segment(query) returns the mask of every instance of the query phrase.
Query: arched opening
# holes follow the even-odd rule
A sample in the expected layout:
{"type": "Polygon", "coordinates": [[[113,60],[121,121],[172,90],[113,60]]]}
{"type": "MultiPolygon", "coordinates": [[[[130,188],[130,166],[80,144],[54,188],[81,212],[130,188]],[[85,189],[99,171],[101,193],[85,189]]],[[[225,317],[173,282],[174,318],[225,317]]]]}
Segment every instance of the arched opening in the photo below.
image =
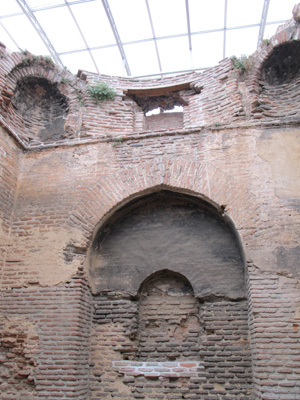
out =
{"type": "Polygon", "coordinates": [[[145,280],[141,286],[139,293],[138,316],[137,359],[144,360],[173,361],[179,359],[183,360],[188,359],[198,360],[199,345],[198,340],[200,335],[199,314],[198,302],[194,295],[193,289],[190,283],[183,275],[168,270],[164,270],[153,274],[145,280]]]}
{"type": "Polygon", "coordinates": [[[170,86],[142,89],[128,89],[127,94],[140,108],[144,114],[144,128],[147,130],[153,130],[172,129],[176,128],[178,129],[183,128],[184,121],[183,114],[184,107],[188,106],[188,102],[186,99],[185,92],[190,90],[189,84],[187,81],[186,83],[170,86]]]}
{"type": "Polygon", "coordinates": [[[208,202],[195,196],[191,196],[166,190],[162,190],[133,200],[117,210],[98,230],[93,239],[89,253],[88,268],[89,279],[94,293],[98,293],[104,290],[125,290],[133,296],[137,295],[141,283],[152,273],[166,269],[183,274],[193,285],[196,297],[223,296],[234,299],[245,298],[244,264],[239,243],[228,218],[208,202]],[[233,275],[234,279],[227,278],[233,275]]]}
{"type": "Polygon", "coordinates": [[[295,40],[281,44],[275,47],[267,59],[263,62],[260,73],[260,95],[259,100],[260,104],[260,108],[264,117],[271,118],[278,118],[286,120],[293,120],[299,116],[300,102],[298,94],[300,86],[300,42],[295,40]]]}
{"type": "Polygon", "coordinates": [[[244,264],[239,243],[229,222],[217,209],[207,202],[194,196],[162,190],[132,201],[117,210],[95,234],[89,253],[89,278],[94,294],[94,324],[97,340],[92,340],[92,378],[101,373],[106,374],[101,385],[101,391],[106,389],[106,382],[115,374],[124,378],[123,382],[130,390],[128,398],[133,399],[138,390],[145,390],[149,385],[148,379],[159,379],[153,384],[152,399],[160,398],[162,392],[185,396],[188,387],[196,380],[195,393],[198,399],[203,395],[209,396],[212,392],[217,400],[223,399],[250,398],[252,392],[251,359],[249,340],[247,298],[244,273],[244,264]],[[171,389],[169,379],[173,379],[171,389]]]}
{"type": "Polygon", "coordinates": [[[300,45],[299,41],[292,41],[281,44],[274,48],[270,55],[263,63],[261,69],[261,74],[260,79],[266,82],[271,85],[280,85],[284,83],[288,83],[298,76],[300,71],[300,45]]]}
{"type": "Polygon", "coordinates": [[[24,119],[25,123],[36,135],[40,140],[44,142],[56,140],[61,138],[64,131],[64,127],[69,107],[68,98],[59,91],[57,83],[51,83],[47,78],[32,76],[26,76],[18,81],[11,101],[16,113],[20,115],[24,119]]]}

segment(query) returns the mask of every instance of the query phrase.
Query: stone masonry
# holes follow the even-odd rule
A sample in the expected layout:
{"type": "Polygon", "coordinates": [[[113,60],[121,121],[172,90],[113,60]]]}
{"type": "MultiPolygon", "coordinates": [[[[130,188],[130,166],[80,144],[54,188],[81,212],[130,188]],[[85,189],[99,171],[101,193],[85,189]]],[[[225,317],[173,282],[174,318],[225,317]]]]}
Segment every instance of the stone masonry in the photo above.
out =
{"type": "Polygon", "coordinates": [[[179,399],[224,400],[300,400],[300,144],[300,41],[299,6],[295,6],[292,19],[240,66],[234,58],[225,58],[216,66],[201,73],[191,72],[172,77],[144,80],[98,75],[79,70],[77,76],[59,68],[46,58],[26,52],[12,53],[0,43],[0,400],[97,400],[174,400],[179,399]],[[116,91],[115,98],[95,104],[88,87],[103,81],[116,91]],[[153,109],[161,110],[157,115],[146,116],[153,109]],[[168,113],[178,105],[183,111],[168,113]]]}

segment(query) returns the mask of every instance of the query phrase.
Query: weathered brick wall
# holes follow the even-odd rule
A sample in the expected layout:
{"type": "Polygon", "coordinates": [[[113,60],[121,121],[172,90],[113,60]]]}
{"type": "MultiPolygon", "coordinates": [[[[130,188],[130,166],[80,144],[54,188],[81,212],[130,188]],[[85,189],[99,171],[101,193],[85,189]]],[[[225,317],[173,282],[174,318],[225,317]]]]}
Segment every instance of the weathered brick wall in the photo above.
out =
{"type": "Polygon", "coordinates": [[[299,331],[300,315],[299,308],[300,300],[299,281],[289,274],[262,273],[251,262],[249,266],[250,302],[250,324],[252,332],[252,349],[254,378],[257,399],[298,399],[300,391],[300,385],[298,377],[299,365],[299,331]]]}
{"type": "Polygon", "coordinates": [[[1,127],[0,129],[0,271],[1,281],[3,280],[6,261],[7,251],[9,250],[10,242],[10,232],[15,202],[17,194],[18,179],[21,169],[21,152],[12,139],[1,127]]]}
{"type": "MultiPolygon", "coordinates": [[[[177,346],[168,341],[167,337],[162,337],[162,331],[156,336],[157,350],[146,354],[151,345],[140,347],[141,357],[137,357],[139,345],[136,340],[139,320],[136,301],[121,298],[112,293],[106,297],[98,297],[95,304],[94,324],[91,341],[91,398],[107,398],[111,396],[130,399],[157,398],[167,399],[176,398],[183,398],[192,399],[200,396],[204,399],[210,399],[212,395],[217,399],[227,398],[252,399],[252,378],[251,355],[248,343],[247,305],[245,301],[241,303],[227,302],[206,303],[200,306],[200,313],[196,315],[200,318],[201,328],[195,329],[195,322],[189,326],[189,334],[190,338],[185,342],[177,335],[177,346]],[[193,343],[194,350],[185,346],[189,343],[193,343]],[[173,357],[179,361],[167,361],[173,357]],[[143,361],[145,357],[149,357],[149,361],[143,361]]],[[[175,324],[169,324],[169,336],[175,330],[175,324]]],[[[165,308],[156,306],[155,310],[162,313],[165,308]]],[[[156,314],[157,321],[160,314],[156,314]]]]}
{"type": "Polygon", "coordinates": [[[166,129],[181,129],[183,126],[183,113],[179,112],[175,112],[177,113],[163,113],[156,115],[149,116],[145,118],[145,122],[146,130],[156,131],[160,131],[162,126],[166,129]]]}
{"type": "MultiPolygon", "coordinates": [[[[299,39],[299,24],[292,20],[253,56],[251,67],[244,73],[235,70],[231,60],[227,59],[203,74],[193,73],[161,80],[141,81],[82,73],[78,79],[34,59],[29,66],[21,60],[34,56],[7,52],[2,46],[0,75],[1,97],[0,121],[6,129],[1,131],[0,211],[1,215],[1,358],[2,368],[1,395],[4,399],[27,398],[130,398],[159,398],[250,399],[250,354],[247,348],[246,317],[249,322],[254,391],[255,400],[298,400],[300,391],[299,332],[300,295],[299,284],[300,191],[298,102],[299,72],[292,68],[292,79],[278,85],[262,79],[270,73],[267,61],[282,44],[299,39]],[[248,313],[245,300],[198,303],[200,327],[198,361],[191,360],[191,365],[170,364],[158,377],[157,365],[144,365],[146,361],[136,360],[139,311],[135,288],[129,294],[125,289],[113,291],[111,287],[93,295],[87,284],[90,249],[97,232],[123,207],[161,189],[205,200],[237,230],[247,262],[246,274],[248,282],[248,313]],[[67,97],[70,106],[62,134],[42,140],[32,120],[25,124],[13,105],[12,95],[18,82],[29,75],[46,79],[67,97]],[[148,88],[160,88],[157,93],[180,84],[186,88],[178,90],[181,99],[185,101],[182,130],[163,126],[156,132],[146,129],[143,111],[127,93],[140,88],[140,95],[146,96],[148,88]],[[108,82],[117,89],[116,100],[97,106],[85,96],[86,84],[99,79],[108,82]],[[183,368],[185,376],[176,377],[174,368],[183,368]],[[223,364],[220,354],[229,360],[223,364]],[[84,278],[77,275],[83,268],[84,278]]],[[[276,60],[284,56],[285,46],[276,60]]],[[[149,269],[141,281],[154,271],[149,269]]]]}
{"type": "Polygon", "coordinates": [[[91,304],[90,295],[86,283],[80,276],[71,281],[55,287],[39,287],[35,286],[2,292],[0,311],[1,370],[0,385],[3,399],[59,399],[64,398],[75,399],[86,399],[89,391],[89,345],[91,314],[91,304]]]}
{"type": "Polygon", "coordinates": [[[200,328],[198,313],[199,315],[198,302],[194,295],[193,290],[190,284],[180,277],[174,276],[170,273],[163,276],[159,276],[151,282],[143,285],[139,300],[138,315],[137,352],[136,358],[142,361],[146,360],[153,361],[184,360],[188,359],[193,360],[198,360],[200,328]]]}
{"type": "MultiPolygon", "coordinates": [[[[83,262],[90,235],[99,221],[110,209],[137,194],[160,187],[188,189],[212,199],[217,203],[226,205],[227,212],[235,222],[247,252],[247,257],[256,261],[254,271],[263,282],[268,281],[271,273],[285,274],[293,290],[285,291],[281,287],[276,306],[284,311],[286,329],[281,339],[288,346],[292,345],[290,335],[296,344],[300,334],[294,330],[296,308],[299,302],[297,257],[299,222],[294,180],[283,180],[288,170],[295,179],[298,173],[297,156],[298,130],[278,130],[268,133],[266,140],[258,129],[224,131],[217,129],[212,131],[172,137],[150,138],[121,143],[48,150],[41,153],[31,153],[24,157],[23,172],[20,181],[12,227],[10,252],[7,257],[8,262],[3,277],[3,288],[33,284],[52,285],[69,279],[83,262]],[[279,148],[287,151],[285,158],[278,160],[272,156],[279,148]],[[147,162],[150,152],[165,154],[151,157],[147,162]],[[197,159],[204,160],[199,165],[197,159]]],[[[272,382],[258,398],[274,393],[272,398],[277,399],[277,387],[284,391],[289,399],[298,399],[288,386],[278,386],[276,374],[282,367],[281,356],[270,349],[268,356],[274,374],[270,378],[268,366],[260,367],[260,359],[265,359],[265,348],[254,345],[256,383],[259,389],[263,384],[263,375],[272,382]]],[[[252,329],[253,345],[259,336],[255,325],[260,323],[260,302],[252,308],[252,329]]],[[[273,332],[273,319],[263,318],[263,332],[273,332]]],[[[254,279],[250,293],[252,297],[261,286],[254,279]]],[[[117,353],[110,348],[107,340],[107,350],[110,358],[117,353]]],[[[299,368],[296,360],[292,368],[294,378],[299,368]]],[[[98,350],[99,362],[105,369],[105,361],[101,361],[102,350],[98,350]]],[[[296,379],[293,383],[294,391],[298,390],[299,384],[296,379]]],[[[98,337],[103,334],[98,328],[94,328],[98,337]]],[[[106,379],[111,379],[107,371],[106,379]]]]}
{"type": "Polygon", "coordinates": [[[111,290],[106,296],[96,296],[94,323],[104,325],[102,329],[95,329],[97,333],[92,353],[96,368],[92,372],[95,394],[104,398],[111,392],[116,396],[126,396],[131,399],[152,397],[171,398],[192,398],[199,395],[208,399],[212,392],[216,398],[252,398],[252,382],[251,359],[248,331],[248,314],[241,256],[232,234],[226,225],[213,215],[211,210],[201,209],[205,204],[184,196],[162,192],[154,196],[148,196],[119,210],[95,237],[91,249],[93,292],[111,290]],[[101,363],[100,351],[108,354],[106,361],[101,363]],[[186,278],[178,272],[192,278],[193,288],[186,278]],[[115,380],[121,378],[122,385],[114,385],[115,380]],[[99,252],[101,259],[94,257],[99,252]],[[174,273],[162,268],[171,268],[174,273]],[[141,279],[146,276],[146,280],[141,284],[141,279]],[[149,385],[149,380],[154,380],[153,385],[149,385]],[[158,271],[149,276],[149,272],[158,271]]]}

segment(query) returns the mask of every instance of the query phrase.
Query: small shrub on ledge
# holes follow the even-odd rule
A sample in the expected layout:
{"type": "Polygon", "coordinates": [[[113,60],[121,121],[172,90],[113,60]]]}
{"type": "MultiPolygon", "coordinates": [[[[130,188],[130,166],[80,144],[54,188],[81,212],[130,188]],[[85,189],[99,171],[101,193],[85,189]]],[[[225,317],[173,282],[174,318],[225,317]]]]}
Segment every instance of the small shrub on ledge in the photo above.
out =
{"type": "Polygon", "coordinates": [[[243,73],[244,72],[250,70],[253,64],[253,61],[251,56],[248,57],[244,55],[242,55],[242,56],[238,58],[234,56],[234,57],[231,58],[234,68],[238,70],[243,73]]]}
{"type": "Polygon", "coordinates": [[[96,83],[98,84],[88,86],[88,87],[87,91],[89,96],[93,99],[95,104],[97,104],[101,101],[109,100],[113,100],[115,97],[116,93],[114,89],[110,87],[107,83],[103,82],[96,83]]]}

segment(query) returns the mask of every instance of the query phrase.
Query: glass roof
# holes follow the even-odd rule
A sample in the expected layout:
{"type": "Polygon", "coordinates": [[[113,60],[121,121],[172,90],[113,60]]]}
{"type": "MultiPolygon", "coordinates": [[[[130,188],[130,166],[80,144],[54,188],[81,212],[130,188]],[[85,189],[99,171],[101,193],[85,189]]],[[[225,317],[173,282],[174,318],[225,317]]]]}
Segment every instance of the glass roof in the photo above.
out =
{"type": "Polygon", "coordinates": [[[262,39],[271,37],[279,26],[292,17],[292,10],[297,0],[72,0],[0,0],[0,40],[12,51],[28,50],[34,54],[51,56],[55,62],[75,73],[80,69],[107,75],[142,77],[156,74],[163,75],[194,69],[202,69],[214,66],[223,58],[232,56],[251,55],[255,50],[262,39]]]}

